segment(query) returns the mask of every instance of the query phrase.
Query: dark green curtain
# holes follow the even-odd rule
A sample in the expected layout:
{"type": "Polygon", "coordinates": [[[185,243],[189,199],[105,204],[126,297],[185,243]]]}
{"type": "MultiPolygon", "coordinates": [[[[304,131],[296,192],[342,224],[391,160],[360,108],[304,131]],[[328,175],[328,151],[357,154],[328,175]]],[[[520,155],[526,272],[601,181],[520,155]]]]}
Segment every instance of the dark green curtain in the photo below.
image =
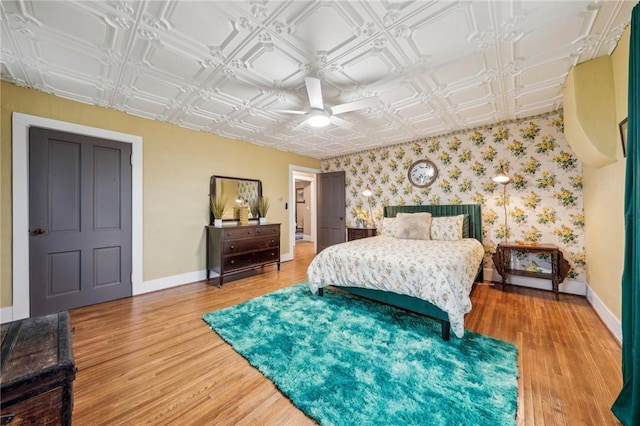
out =
{"type": "Polygon", "coordinates": [[[617,399],[612,407],[612,411],[625,426],[640,425],[640,152],[640,133],[638,132],[640,121],[640,5],[636,5],[632,11],[630,43],[628,95],[628,125],[624,207],[625,227],[625,239],[624,268],[622,278],[622,363],[623,387],[617,399]]]}

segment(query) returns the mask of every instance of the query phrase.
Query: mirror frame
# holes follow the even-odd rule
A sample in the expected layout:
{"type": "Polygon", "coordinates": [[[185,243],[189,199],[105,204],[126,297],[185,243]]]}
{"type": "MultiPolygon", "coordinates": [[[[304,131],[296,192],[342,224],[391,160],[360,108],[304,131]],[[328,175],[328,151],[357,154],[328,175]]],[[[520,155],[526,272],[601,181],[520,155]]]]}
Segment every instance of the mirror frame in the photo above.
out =
{"type": "MultiPolygon", "coordinates": [[[[216,179],[224,179],[242,181],[257,182],[258,198],[262,197],[262,184],[261,180],[245,178],[235,177],[216,175],[212,175],[210,179],[210,187],[209,198],[213,197],[215,200],[216,194],[216,179]]],[[[209,208],[210,225],[214,225],[214,219],[213,214],[209,208]]],[[[233,222],[237,221],[237,219],[221,219],[225,222],[233,222]]],[[[257,221],[258,219],[250,218],[249,221],[257,221]]]]}

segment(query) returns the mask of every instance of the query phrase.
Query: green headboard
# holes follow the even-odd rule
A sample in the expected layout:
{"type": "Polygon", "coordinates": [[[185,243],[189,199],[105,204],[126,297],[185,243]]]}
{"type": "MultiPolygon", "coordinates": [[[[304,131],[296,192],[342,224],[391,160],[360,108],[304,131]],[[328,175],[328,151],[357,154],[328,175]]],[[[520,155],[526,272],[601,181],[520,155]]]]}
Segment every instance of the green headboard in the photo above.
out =
{"type": "Polygon", "coordinates": [[[393,206],[385,206],[383,210],[384,217],[395,217],[397,213],[402,212],[406,213],[427,212],[431,213],[433,217],[446,216],[455,216],[461,214],[467,215],[469,222],[469,237],[474,238],[482,242],[482,223],[481,206],[478,204],[462,204],[458,205],[415,205],[393,206]]]}

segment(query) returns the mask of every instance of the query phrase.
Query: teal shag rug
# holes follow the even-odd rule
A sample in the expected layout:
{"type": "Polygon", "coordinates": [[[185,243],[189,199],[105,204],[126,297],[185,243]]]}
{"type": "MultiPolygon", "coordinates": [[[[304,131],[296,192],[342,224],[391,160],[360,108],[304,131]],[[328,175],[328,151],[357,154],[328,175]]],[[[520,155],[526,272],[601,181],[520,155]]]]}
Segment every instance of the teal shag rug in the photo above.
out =
{"type": "Polygon", "coordinates": [[[300,283],[228,308],[204,314],[203,318],[215,332],[279,388],[304,413],[322,425],[515,425],[517,393],[517,348],[512,344],[468,331],[462,339],[454,338],[446,343],[440,338],[440,322],[371,301],[330,290],[322,297],[311,294],[306,283],[300,283]]]}

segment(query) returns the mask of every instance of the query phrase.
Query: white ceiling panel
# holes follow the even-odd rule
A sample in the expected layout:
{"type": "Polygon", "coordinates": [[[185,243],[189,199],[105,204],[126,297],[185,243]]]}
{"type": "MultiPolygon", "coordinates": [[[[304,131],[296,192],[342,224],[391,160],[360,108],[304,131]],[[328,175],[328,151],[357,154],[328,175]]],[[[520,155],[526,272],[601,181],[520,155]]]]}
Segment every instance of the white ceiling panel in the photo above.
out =
{"type": "Polygon", "coordinates": [[[149,50],[144,60],[148,63],[150,67],[156,69],[158,72],[165,73],[171,78],[184,79],[185,77],[190,78],[194,78],[202,68],[201,63],[195,58],[185,55],[175,48],[165,45],[155,44],[149,50]]]}
{"type": "Polygon", "coordinates": [[[471,127],[555,111],[562,107],[562,86],[572,65],[612,53],[637,1],[610,0],[502,1],[277,0],[197,1],[182,0],[92,1],[60,0],[3,0],[0,4],[0,77],[7,81],[85,103],[94,104],[189,128],[318,158],[326,158],[471,127]],[[307,77],[319,78],[325,113],[352,125],[347,129],[333,124],[321,129],[312,129],[305,123],[311,108],[305,82],[307,77]],[[329,109],[333,106],[371,97],[376,102],[342,113],[329,109]],[[274,111],[293,110],[301,114],[274,111]]]}

